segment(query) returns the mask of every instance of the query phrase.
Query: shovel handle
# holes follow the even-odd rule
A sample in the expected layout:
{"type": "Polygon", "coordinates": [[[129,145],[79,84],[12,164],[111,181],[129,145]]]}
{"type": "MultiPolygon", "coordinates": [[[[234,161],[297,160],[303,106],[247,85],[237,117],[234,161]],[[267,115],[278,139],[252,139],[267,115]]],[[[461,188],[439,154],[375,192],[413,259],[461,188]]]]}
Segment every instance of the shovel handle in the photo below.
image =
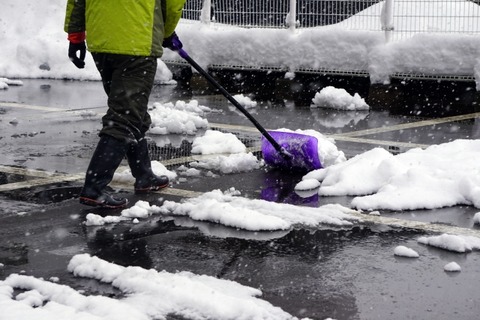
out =
{"type": "Polygon", "coordinates": [[[213,85],[239,110],[249,119],[268,141],[270,142],[277,152],[281,153],[286,159],[291,159],[292,155],[283,148],[254,117],[224,88],[207,72],[191,58],[185,50],[179,48],[178,54],[184,59],[213,85]]]}

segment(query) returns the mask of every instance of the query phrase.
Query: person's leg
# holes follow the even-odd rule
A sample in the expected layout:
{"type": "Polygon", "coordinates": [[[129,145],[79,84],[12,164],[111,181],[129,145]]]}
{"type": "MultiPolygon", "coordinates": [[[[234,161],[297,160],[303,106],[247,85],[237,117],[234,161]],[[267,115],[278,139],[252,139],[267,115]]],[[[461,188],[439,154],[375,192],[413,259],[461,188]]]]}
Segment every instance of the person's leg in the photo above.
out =
{"type": "Polygon", "coordinates": [[[128,203],[127,199],[114,197],[106,192],[105,189],[112,179],[115,171],[117,169],[125,155],[127,146],[124,142],[107,135],[102,135],[92,157],[86,173],[84,186],[80,194],[80,203],[92,206],[98,206],[108,208],[118,208],[125,207],[128,203]]]}
{"type": "Polygon", "coordinates": [[[148,99],[153,85],[157,64],[156,58],[150,57],[135,57],[107,54],[93,54],[94,59],[101,75],[104,88],[108,96],[108,109],[106,115],[102,118],[103,126],[100,132],[100,140],[89,165],[85,180],[85,184],[80,196],[80,202],[89,205],[113,208],[124,206],[128,203],[126,199],[116,199],[104,191],[110,181],[126,153],[133,174],[136,179],[135,186],[136,193],[143,193],[162,188],[168,186],[168,178],[164,176],[158,177],[152,173],[148,150],[144,136],[151,123],[150,115],[148,113],[148,99]]]}
{"type": "Polygon", "coordinates": [[[164,175],[158,176],[154,174],[151,168],[151,161],[149,156],[147,140],[143,138],[136,144],[132,144],[127,148],[127,152],[126,154],[131,171],[136,180],[134,186],[135,192],[137,195],[159,190],[168,186],[169,182],[168,177],[164,175]]]}
{"type": "Polygon", "coordinates": [[[107,79],[104,83],[104,87],[108,88],[108,111],[102,119],[103,125],[100,135],[107,134],[120,140],[124,140],[130,143],[134,143],[144,137],[145,133],[149,128],[151,124],[151,120],[148,111],[148,101],[154,82],[157,65],[157,60],[153,57],[139,57],[119,55],[108,55],[109,68],[104,68],[102,79],[107,79]],[[109,83],[107,76],[111,75],[109,83]]]}
{"type": "MultiPolygon", "coordinates": [[[[127,199],[121,198],[116,198],[105,192],[106,187],[111,181],[116,170],[125,156],[127,146],[126,139],[119,136],[115,136],[100,133],[100,139],[90,161],[85,177],[84,185],[80,194],[80,203],[92,206],[99,206],[109,208],[118,208],[125,207],[128,203],[127,199]]],[[[113,82],[113,77],[115,65],[115,58],[108,54],[96,54],[92,54],[101,76],[103,85],[108,97],[110,95],[111,89],[117,86],[117,82],[113,82]]]]}
{"type": "Polygon", "coordinates": [[[165,175],[157,176],[152,172],[151,165],[145,133],[150,128],[151,120],[148,110],[148,101],[154,82],[157,65],[156,57],[137,57],[115,56],[115,67],[111,77],[111,83],[109,93],[109,109],[103,120],[104,126],[101,133],[124,139],[128,144],[126,156],[133,175],[136,179],[135,186],[135,193],[147,193],[151,191],[155,191],[168,186],[169,180],[165,175]]]}

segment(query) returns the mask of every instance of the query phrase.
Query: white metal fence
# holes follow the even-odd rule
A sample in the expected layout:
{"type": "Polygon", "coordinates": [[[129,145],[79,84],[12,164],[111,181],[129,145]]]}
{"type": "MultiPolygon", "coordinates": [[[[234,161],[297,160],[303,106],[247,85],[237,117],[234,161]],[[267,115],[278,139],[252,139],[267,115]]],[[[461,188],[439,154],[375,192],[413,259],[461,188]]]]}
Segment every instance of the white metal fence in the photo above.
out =
{"type": "Polygon", "coordinates": [[[268,28],[307,28],[331,25],[337,25],[346,29],[355,30],[386,31],[388,40],[392,35],[396,38],[404,38],[420,32],[480,34],[480,0],[467,1],[463,0],[254,0],[187,0],[182,18],[189,20],[198,20],[204,23],[215,23],[232,25],[249,28],[253,27],[268,28]]]}

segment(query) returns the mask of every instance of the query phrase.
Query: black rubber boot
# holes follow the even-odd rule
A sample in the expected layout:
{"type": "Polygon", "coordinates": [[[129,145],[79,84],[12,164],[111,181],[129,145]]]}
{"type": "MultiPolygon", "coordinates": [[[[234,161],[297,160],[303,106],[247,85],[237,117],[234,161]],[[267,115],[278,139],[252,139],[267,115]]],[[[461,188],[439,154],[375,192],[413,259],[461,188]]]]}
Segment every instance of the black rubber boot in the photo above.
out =
{"type": "Polygon", "coordinates": [[[115,171],[120,164],[126,153],[126,143],[107,135],[102,135],[100,140],[92,157],[86,174],[84,186],[80,194],[80,203],[91,206],[95,206],[114,209],[124,207],[128,204],[128,199],[114,197],[106,192],[105,189],[112,179],[115,171]]]}
{"type": "Polygon", "coordinates": [[[127,150],[127,158],[133,176],[136,180],[134,186],[135,194],[145,194],[153,191],[157,191],[168,186],[169,182],[168,177],[164,175],[158,176],[154,174],[151,168],[151,163],[148,152],[148,145],[146,139],[142,138],[137,144],[130,145],[127,150]]]}

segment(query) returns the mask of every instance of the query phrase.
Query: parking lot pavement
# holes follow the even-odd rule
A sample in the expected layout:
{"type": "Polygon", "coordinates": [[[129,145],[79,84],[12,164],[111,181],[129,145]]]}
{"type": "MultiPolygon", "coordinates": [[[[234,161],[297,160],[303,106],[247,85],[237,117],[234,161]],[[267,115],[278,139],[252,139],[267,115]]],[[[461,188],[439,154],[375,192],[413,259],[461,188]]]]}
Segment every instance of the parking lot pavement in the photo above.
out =
{"type": "MultiPolygon", "coordinates": [[[[137,224],[121,223],[109,226],[85,226],[86,214],[103,212],[78,204],[76,199],[94,143],[104,102],[99,84],[35,80],[26,82],[25,86],[0,95],[0,109],[2,113],[2,130],[0,142],[0,227],[0,280],[15,272],[45,278],[58,277],[60,282],[88,293],[120,297],[121,293],[99,282],[75,277],[65,269],[72,256],[79,253],[88,253],[121,265],[133,265],[172,272],[187,271],[231,280],[262,290],[262,298],[295,316],[316,319],[476,319],[480,309],[476,298],[480,292],[478,285],[480,256],[478,252],[456,253],[419,244],[419,236],[453,232],[476,236],[479,231],[473,226],[472,219],[475,209],[467,206],[409,212],[382,212],[381,216],[364,215],[364,222],[350,227],[323,226],[316,228],[295,227],[290,230],[273,232],[248,232],[187,218],[153,215],[137,224]],[[399,245],[409,246],[421,254],[419,260],[394,256],[393,251],[399,245]],[[454,260],[462,266],[462,272],[453,274],[445,272],[442,266],[454,260]],[[73,97],[65,92],[83,92],[90,95],[73,97]]],[[[347,155],[351,156],[380,145],[394,152],[401,152],[411,147],[422,146],[457,137],[474,137],[477,133],[477,115],[466,115],[444,119],[414,119],[388,115],[384,112],[373,112],[359,121],[347,121],[342,130],[332,128],[331,134],[347,155]],[[433,136],[425,134],[432,125],[436,128],[433,136]],[[449,123],[455,123],[456,130],[450,130],[449,123]]],[[[306,199],[298,197],[293,189],[301,176],[280,174],[261,169],[252,172],[185,179],[158,193],[140,197],[132,194],[131,186],[121,186],[131,204],[141,199],[159,205],[165,200],[178,201],[216,189],[225,190],[234,186],[245,197],[261,199],[263,190],[277,187],[275,201],[315,207],[334,202],[348,207],[351,197],[313,197],[306,199]]],[[[284,108],[274,117],[260,112],[255,115],[273,127],[289,119],[293,121],[319,121],[324,119],[302,119],[303,109],[284,108]]],[[[238,115],[211,114],[209,120],[212,124],[247,125],[238,115]]],[[[197,97],[203,103],[219,104],[218,97],[197,97]]]]}

